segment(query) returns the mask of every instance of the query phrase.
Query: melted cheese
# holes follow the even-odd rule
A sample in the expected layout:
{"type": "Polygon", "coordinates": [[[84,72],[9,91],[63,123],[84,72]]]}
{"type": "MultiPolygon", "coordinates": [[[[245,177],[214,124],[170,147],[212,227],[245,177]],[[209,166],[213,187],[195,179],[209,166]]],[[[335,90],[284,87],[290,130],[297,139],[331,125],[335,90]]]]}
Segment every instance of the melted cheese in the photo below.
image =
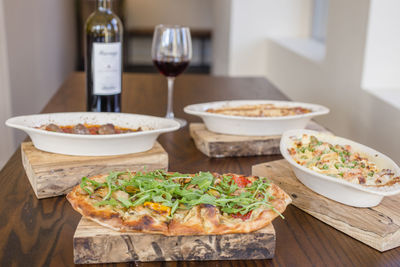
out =
{"type": "Polygon", "coordinates": [[[312,111],[306,108],[298,107],[282,107],[276,106],[272,104],[260,104],[258,105],[245,105],[233,107],[225,107],[214,109],[210,109],[206,110],[207,112],[235,116],[258,117],[273,117],[290,116],[308,113],[312,111]]]}
{"type": "Polygon", "coordinates": [[[318,141],[315,137],[304,134],[301,139],[294,140],[294,146],[289,149],[289,152],[294,160],[299,164],[319,173],[333,177],[346,180],[352,183],[377,186],[378,185],[384,185],[392,180],[396,178],[391,170],[385,169],[381,170],[371,161],[366,157],[362,157],[358,152],[352,151],[349,145],[343,146],[337,145],[333,145],[329,143],[318,141]]]}

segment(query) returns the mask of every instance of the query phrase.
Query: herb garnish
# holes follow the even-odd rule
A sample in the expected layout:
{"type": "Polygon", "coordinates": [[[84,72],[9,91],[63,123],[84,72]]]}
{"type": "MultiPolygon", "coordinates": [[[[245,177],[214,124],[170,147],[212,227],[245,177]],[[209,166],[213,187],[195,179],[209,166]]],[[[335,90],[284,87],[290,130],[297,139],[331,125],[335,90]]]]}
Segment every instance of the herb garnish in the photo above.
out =
{"type": "Polygon", "coordinates": [[[189,209],[196,205],[203,204],[208,204],[218,207],[223,213],[232,214],[240,214],[244,215],[253,210],[261,206],[265,206],[273,210],[283,217],[271,204],[269,201],[273,199],[268,190],[270,186],[270,182],[265,178],[260,177],[242,189],[234,182],[232,175],[222,175],[217,178],[211,172],[200,172],[194,175],[178,173],[170,173],[163,170],[157,170],[150,172],[139,172],[135,173],[127,172],[111,172],[106,178],[106,183],[99,183],[84,177],[81,182],[80,187],[90,195],[96,194],[96,190],[103,188],[107,188],[107,194],[99,201],[94,204],[98,206],[109,205],[113,207],[120,206],[124,208],[134,207],[149,202],[158,203],[170,208],[170,213],[169,218],[171,218],[178,208],[189,209]],[[118,196],[115,199],[112,194],[117,191],[123,191],[130,197],[126,198],[118,196]]]}

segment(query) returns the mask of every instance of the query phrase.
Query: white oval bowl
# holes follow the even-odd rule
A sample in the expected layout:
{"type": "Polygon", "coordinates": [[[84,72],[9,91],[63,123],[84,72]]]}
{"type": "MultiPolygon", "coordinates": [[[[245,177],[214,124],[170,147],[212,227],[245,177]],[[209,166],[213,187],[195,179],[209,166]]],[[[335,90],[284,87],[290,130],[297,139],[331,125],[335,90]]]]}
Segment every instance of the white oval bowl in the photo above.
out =
{"type": "Polygon", "coordinates": [[[68,113],[56,113],[20,116],[11,118],[6,121],[7,126],[23,130],[29,135],[35,147],[41,150],[49,152],[69,155],[84,156],[104,156],[125,154],[143,152],[151,149],[154,145],[155,141],[160,134],[173,131],[179,129],[179,123],[173,120],[151,116],[143,115],[119,113],[74,112],[68,113]],[[141,127],[149,127],[151,130],[130,133],[103,135],[84,135],[54,132],[33,128],[52,123],[59,125],[72,125],[80,123],[95,124],[102,125],[100,124],[112,123],[116,126],[135,129],[141,127]]]}
{"type": "Polygon", "coordinates": [[[293,147],[293,142],[292,137],[300,138],[304,134],[313,135],[320,140],[326,142],[333,144],[346,145],[350,145],[353,151],[358,152],[376,164],[379,169],[391,169],[395,174],[395,176],[400,176],[400,168],[393,160],[381,153],[373,149],[350,140],[325,133],[318,132],[310,130],[299,129],[285,132],[282,136],[280,144],[280,150],[282,155],[290,164],[297,178],[305,185],[315,192],[338,202],[355,207],[372,207],[378,205],[385,196],[395,195],[400,193],[400,184],[389,186],[377,187],[367,186],[351,183],[345,180],[332,177],[313,171],[295,162],[289,153],[287,149],[293,147]]]}
{"type": "Polygon", "coordinates": [[[220,101],[189,105],[184,108],[184,111],[189,114],[201,117],[205,124],[208,130],[218,133],[233,135],[258,136],[263,136],[280,135],[284,132],[291,129],[305,128],[307,124],[313,117],[329,113],[329,109],[320,105],[297,102],[285,101],[259,100],[233,100],[231,101],[220,101]],[[244,105],[256,105],[259,104],[273,104],[277,106],[292,107],[301,107],[311,109],[312,112],[298,115],[277,117],[253,117],[226,115],[207,112],[206,110],[210,108],[219,108],[228,106],[232,107],[244,105]]]}

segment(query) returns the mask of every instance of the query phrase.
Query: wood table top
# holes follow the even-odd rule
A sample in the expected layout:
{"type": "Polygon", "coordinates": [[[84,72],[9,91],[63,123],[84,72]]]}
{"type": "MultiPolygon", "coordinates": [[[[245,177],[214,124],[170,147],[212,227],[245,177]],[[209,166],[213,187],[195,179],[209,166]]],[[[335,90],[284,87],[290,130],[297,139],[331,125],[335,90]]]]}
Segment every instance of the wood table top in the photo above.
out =
{"type": "MultiPolygon", "coordinates": [[[[39,200],[35,196],[22,165],[20,147],[0,172],[0,266],[73,266],[73,235],[81,216],[75,212],[63,196],[39,200]]],[[[400,248],[381,253],[325,224],[291,205],[285,210],[285,220],[278,218],[272,222],[276,230],[277,239],[275,257],[271,260],[195,262],[168,262],[136,263],[136,266],[400,266],[400,248]]],[[[230,99],[258,99],[287,100],[287,97],[264,78],[241,78],[217,77],[202,75],[181,75],[176,80],[174,102],[175,115],[186,119],[190,122],[200,122],[199,118],[188,115],[183,112],[183,107],[189,104],[230,99]]],[[[202,170],[239,173],[250,175],[252,165],[282,158],[278,156],[265,156],[234,158],[210,159],[196,149],[189,135],[188,126],[175,132],[162,135],[158,140],[169,154],[170,161],[169,170],[187,172],[191,173],[202,170]]],[[[160,75],[146,74],[125,74],[123,78],[122,112],[164,116],[166,108],[167,90],[167,80],[160,75]]],[[[44,112],[62,112],[85,111],[85,80],[84,73],[72,73],[42,111],[44,112]]],[[[122,263],[113,265],[126,266],[130,264],[122,263]]]]}

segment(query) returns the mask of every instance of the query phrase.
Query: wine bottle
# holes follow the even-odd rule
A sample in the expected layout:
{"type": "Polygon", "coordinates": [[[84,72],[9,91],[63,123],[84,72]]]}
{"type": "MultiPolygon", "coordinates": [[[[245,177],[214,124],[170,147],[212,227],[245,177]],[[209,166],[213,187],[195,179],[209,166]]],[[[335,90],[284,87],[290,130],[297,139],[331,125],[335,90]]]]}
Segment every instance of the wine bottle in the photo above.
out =
{"type": "Polygon", "coordinates": [[[87,106],[87,111],[108,112],[121,112],[122,65],[122,49],[123,29],[121,21],[116,14],[111,11],[111,0],[97,0],[97,4],[96,9],[88,18],[85,25],[86,49],[85,66],[86,72],[87,106]]]}

